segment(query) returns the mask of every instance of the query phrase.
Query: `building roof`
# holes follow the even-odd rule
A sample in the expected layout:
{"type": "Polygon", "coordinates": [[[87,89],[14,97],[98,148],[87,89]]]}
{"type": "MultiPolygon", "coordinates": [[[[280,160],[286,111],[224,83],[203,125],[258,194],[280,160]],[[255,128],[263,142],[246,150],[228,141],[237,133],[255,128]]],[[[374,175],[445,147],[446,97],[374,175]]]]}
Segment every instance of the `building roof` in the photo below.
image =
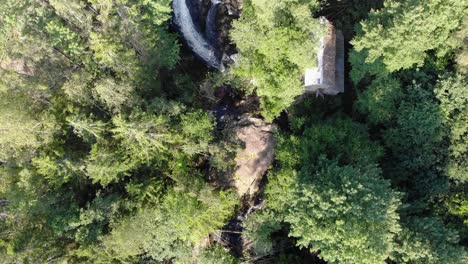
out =
{"type": "Polygon", "coordinates": [[[342,32],[335,29],[333,25],[328,20],[324,19],[324,23],[326,26],[327,30],[320,43],[319,51],[317,57],[317,67],[305,70],[304,83],[306,92],[319,92],[324,94],[335,95],[341,92],[344,92],[344,40],[342,32]]]}

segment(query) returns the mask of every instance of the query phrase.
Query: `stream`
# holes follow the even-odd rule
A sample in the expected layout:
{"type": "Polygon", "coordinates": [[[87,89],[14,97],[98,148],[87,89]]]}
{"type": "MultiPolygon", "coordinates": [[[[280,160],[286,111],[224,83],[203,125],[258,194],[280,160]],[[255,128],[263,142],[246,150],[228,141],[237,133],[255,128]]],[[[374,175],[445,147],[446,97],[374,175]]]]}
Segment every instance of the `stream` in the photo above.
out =
{"type": "Polygon", "coordinates": [[[224,67],[222,63],[222,52],[216,49],[214,41],[216,37],[214,22],[217,14],[217,7],[221,2],[218,0],[213,0],[210,8],[206,22],[206,36],[200,32],[194,21],[191,13],[197,12],[194,9],[190,10],[187,1],[195,1],[193,0],[173,0],[174,22],[189,47],[195,54],[199,58],[206,64],[212,68],[223,71],[224,67]]]}

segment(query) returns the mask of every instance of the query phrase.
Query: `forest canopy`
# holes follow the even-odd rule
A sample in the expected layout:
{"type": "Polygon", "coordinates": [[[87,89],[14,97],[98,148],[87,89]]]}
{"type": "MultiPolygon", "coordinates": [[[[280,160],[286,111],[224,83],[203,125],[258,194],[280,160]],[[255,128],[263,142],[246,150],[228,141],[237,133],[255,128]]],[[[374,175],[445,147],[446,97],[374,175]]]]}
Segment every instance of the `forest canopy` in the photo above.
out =
{"type": "Polygon", "coordinates": [[[425,263],[468,263],[468,115],[467,32],[468,3],[462,0],[272,0],[185,1],[195,27],[204,37],[207,30],[214,30],[217,39],[211,44],[223,54],[224,72],[206,66],[174,24],[172,0],[2,0],[0,7],[0,255],[1,263],[226,263],[425,263]],[[345,92],[334,96],[304,95],[303,70],[317,66],[318,48],[325,33],[324,18],[345,34],[345,92]],[[245,173],[244,163],[268,170],[257,175],[245,173]],[[245,182],[248,193],[239,193],[238,182],[245,182]],[[244,154],[254,148],[255,156],[244,154]]]}

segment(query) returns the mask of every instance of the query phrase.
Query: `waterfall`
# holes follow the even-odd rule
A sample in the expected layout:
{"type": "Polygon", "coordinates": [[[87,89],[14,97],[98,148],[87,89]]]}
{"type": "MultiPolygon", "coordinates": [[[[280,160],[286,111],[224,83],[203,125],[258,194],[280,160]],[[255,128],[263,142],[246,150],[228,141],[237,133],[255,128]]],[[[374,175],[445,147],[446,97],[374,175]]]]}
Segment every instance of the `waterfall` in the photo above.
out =
{"type": "Polygon", "coordinates": [[[205,28],[207,40],[211,43],[215,43],[217,38],[216,25],[216,18],[218,10],[218,5],[222,3],[220,0],[211,0],[211,5],[207,15],[205,28]]]}
{"type": "MultiPolygon", "coordinates": [[[[192,18],[186,1],[192,1],[190,0],[173,0],[174,21],[191,50],[203,61],[209,66],[222,71],[224,67],[221,61],[220,52],[206,39],[204,37],[197,28],[192,18]]],[[[217,4],[212,4],[208,17],[210,14],[214,17],[216,16],[216,10],[212,11],[211,9],[217,9],[217,4]]],[[[209,25],[210,31],[214,33],[214,25],[209,25]]],[[[214,23],[214,18],[210,20],[214,23]]]]}

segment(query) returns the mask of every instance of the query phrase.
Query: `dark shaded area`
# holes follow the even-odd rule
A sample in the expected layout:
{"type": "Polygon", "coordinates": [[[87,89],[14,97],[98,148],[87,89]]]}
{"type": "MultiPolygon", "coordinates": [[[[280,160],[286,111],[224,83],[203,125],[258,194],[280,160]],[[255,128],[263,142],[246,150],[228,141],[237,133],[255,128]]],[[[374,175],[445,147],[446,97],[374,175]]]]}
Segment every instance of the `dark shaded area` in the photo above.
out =
{"type": "Polygon", "coordinates": [[[292,131],[290,127],[290,123],[289,118],[287,111],[282,111],[279,117],[275,118],[275,119],[273,122],[278,125],[278,126],[282,131],[287,133],[291,133],[292,131]]]}
{"type": "Polygon", "coordinates": [[[345,42],[348,42],[354,37],[356,24],[367,17],[370,10],[374,9],[374,10],[382,8],[384,0],[319,0],[321,9],[315,16],[324,16],[335,25],[338,29],[342,30],[345,38],[345,42]]]}

